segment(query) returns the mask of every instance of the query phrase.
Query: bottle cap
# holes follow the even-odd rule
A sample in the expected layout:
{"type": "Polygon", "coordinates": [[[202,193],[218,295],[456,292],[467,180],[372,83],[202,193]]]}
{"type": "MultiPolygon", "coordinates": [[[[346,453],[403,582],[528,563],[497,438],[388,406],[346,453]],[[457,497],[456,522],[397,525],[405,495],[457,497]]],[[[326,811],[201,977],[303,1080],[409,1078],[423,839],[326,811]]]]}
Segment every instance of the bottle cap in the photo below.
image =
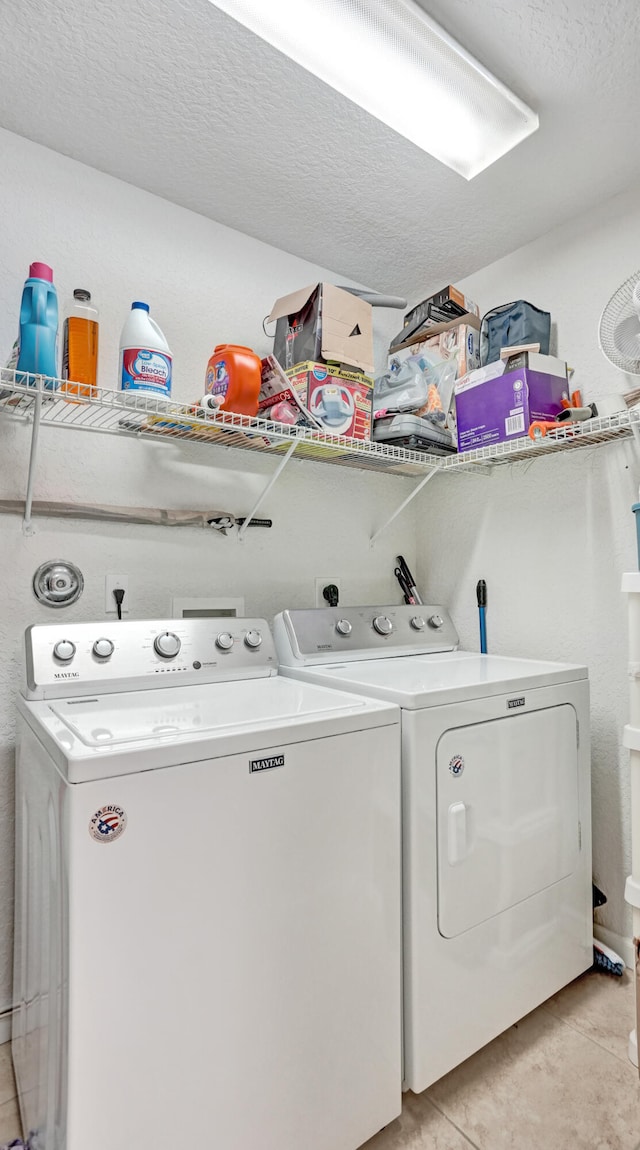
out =
{"type": "Polygon", "coordinates": [[[91,295],[89,291],[85,289],[81,289],[77,288],[79,289],[74,289],[73,294],[74,298],[84,302],[89,302],[91,299],[91,295]]]}
{"type": "Polygon", "coordinates": [[[41,262],[35,262],[30,265],[29,274],[29,278],[38,278],[53,283],[53,271],[49,266],[41,262]]]}
{"type": "Polygon", "coordinates": [[[149,312],[150,309],[148,304],[144,302],[138,301],[134,301],[131,306],[132,310],[135,309],[141,309],[149,312]]]}

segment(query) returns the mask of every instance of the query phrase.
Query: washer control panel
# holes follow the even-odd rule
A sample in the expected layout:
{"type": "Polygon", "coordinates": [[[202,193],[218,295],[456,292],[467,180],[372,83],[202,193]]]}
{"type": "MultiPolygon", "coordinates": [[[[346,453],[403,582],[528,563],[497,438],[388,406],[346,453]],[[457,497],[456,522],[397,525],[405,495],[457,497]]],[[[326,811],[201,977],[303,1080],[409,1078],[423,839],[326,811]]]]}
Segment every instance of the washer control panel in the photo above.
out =
{"type": "Polygon", "coordinates": [[[438,605],[389,606],[322,608],[317,609],[285,611],[274,619],[274,634],[280,663],[285,666],[308,665],[395,656],[437,653],[456,649],[460,643],[457,633],[447,609],[438,605]]]}
{"type": "Polygon", "coordinates": [[[26,698],[37,699],[155,688],[173,683],[198,683],[267,676],[277,674],[277,657],[271,632],[265,620],[217,618],[136,621],[124,621],[110,624],[107,630],[104,622],[33,626],[26,631],[26,698]]]}

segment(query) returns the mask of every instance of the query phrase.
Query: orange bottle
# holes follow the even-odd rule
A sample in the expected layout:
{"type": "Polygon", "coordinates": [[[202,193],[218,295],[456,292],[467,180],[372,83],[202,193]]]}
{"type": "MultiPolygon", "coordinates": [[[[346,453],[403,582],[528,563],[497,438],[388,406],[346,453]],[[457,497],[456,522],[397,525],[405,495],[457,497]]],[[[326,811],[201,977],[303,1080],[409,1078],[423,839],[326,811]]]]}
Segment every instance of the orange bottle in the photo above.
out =
{"type": "Polygon", "coordinates": [[[238,345],[225,344],[217,345],[208,363],[205,380],[205,392],[223,398],[219,409],[249,416],[256,416],[258,409],[258,404],[261,382],[261,360],[250,348],[238,345]]]}
{"type": "Polygon", "coordinates": [[[97,391],[98,321],[98,310],[91,303],[91,294],[84,289],[74,289],[73,298],[64,323],[63,337],[62,376],[65,381],[60,390],[72,401],[74,396],[77,401],[95,396],[97,391]]]}

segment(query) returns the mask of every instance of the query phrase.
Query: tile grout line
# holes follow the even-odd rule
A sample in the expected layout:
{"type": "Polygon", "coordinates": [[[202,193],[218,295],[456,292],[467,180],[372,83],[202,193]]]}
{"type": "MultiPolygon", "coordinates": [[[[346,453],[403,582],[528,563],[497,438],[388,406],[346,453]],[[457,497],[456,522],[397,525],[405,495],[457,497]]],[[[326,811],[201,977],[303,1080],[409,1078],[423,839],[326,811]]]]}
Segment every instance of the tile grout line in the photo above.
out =
{"type": "MultiPolygon", "coordinates": [[[[575,1033],[583,1037],[611,1056],[624,1065],[627,1065],[633,1068],[633,1065],[628,1058],[619,1055],[612,1051],[602,1043],[573,1024],[566,1019],[548,1009],[544,1002],[539,1009],[543,1009],[553,1019],[564,1024],[575,1033]]],[[[634,1150],[640,1150],[640,1145],[634,1150]]]]}
{"type": "Polygon", "coordinates": [[[451,1125],[465,1140],[475,1150],[482,1150],[469,1136],[464,1130],[460,1127],[429,1097],[426,1098],[427,1102],[451,1125]]]}

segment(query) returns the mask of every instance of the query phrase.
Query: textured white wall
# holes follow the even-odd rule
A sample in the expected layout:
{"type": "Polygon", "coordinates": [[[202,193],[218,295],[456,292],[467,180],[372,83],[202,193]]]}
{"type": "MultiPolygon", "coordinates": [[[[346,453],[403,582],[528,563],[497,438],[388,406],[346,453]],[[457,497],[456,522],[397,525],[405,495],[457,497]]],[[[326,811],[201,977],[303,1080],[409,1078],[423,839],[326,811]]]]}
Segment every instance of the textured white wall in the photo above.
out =
{"type": "MultiPolygon", "coordinates": [[[[392,568],[397,550],[415,562],[415,522],[410,508],[371,550],[369,535],[399,504],[409,488],[405,480],[293,462],[259,513],[275,519],[272,531],[250,529],[243,544],[201,531],[37,520],[35,536],[24,536],[19,519],[0,515],[3,585],[0,603],[0,993],[0,1011],[10,1005],[13,839],[13,777],[14,699],[21,666],[20,639],[27,624],[104,617],[104,571],[119,569],[129,573],[132,618],[168,615],[172,595],[245,595],[247,613],[270,617],[283,606],[313,605],[316,575],[340,576],[345,603],[401,601],[392,568]],[[79,563],[87,584],[79,604],[60,613],[40,606],[30,592],[33,573],[42,560],[59,557],[79,563]]],[[[0,229],[0,355],[7,355],[15,336],[22,283],[34,258],[51,264],[62,300],[77,286],[89,287],[101,312],[100,379],[104,386],[116,386],[119,333],[133,298],[147,300],[174,350],[175,398],[189,400],[202,395],[205,366],[215,342],[247,342],[263,353],[270,349],[261,325],[275,297],[330,273],[8,133],[1,132],[0,201],[3,207],[0,229]]],[[[277,460],[202,445],[148,444],[45,428],[35,498],[181,508],[225,508],[240,516],[247,511],[277,460]]],[[[23,498],[27,464],[28,429],[0,418],[0,498],[23,498]]],[[[398,325],[398,313],[376,313],[376,326],[387,328],[381,347],[398,325]]]]}
{"type": "MultiPolygon", "coordinates": [[[[621,731],[627,715],[626,640],[626,605],[619,591],[622,572],[637,568],[634,521],[629,507],[637,499],[640,459],[632,442],[499,469],[492,477],[437,477],[419,507],[419,573],[432,597],[449,603],[465,646],[478,647],[475,583],[482,576],[488,581],[488,634],[490,651],[579,662],[589,665],[592,696],[594,877],[610,899],[599,915],[599,921],[616,935],[630,937],[632,920],[623,898],[624,880],[630,869],[628,755],[621,746],[621,731]]],[[[460,284],[485,309],[521,297],[549,310],[557,327],[558,351],[576,369],[575,382],[587,400],[638,383],[622,376],[605,361],[597,346],[599,312],[615,289],[638,266],[640,247],[640,203],[636,194],[618,197],[467,279],[460,284]]]]}

